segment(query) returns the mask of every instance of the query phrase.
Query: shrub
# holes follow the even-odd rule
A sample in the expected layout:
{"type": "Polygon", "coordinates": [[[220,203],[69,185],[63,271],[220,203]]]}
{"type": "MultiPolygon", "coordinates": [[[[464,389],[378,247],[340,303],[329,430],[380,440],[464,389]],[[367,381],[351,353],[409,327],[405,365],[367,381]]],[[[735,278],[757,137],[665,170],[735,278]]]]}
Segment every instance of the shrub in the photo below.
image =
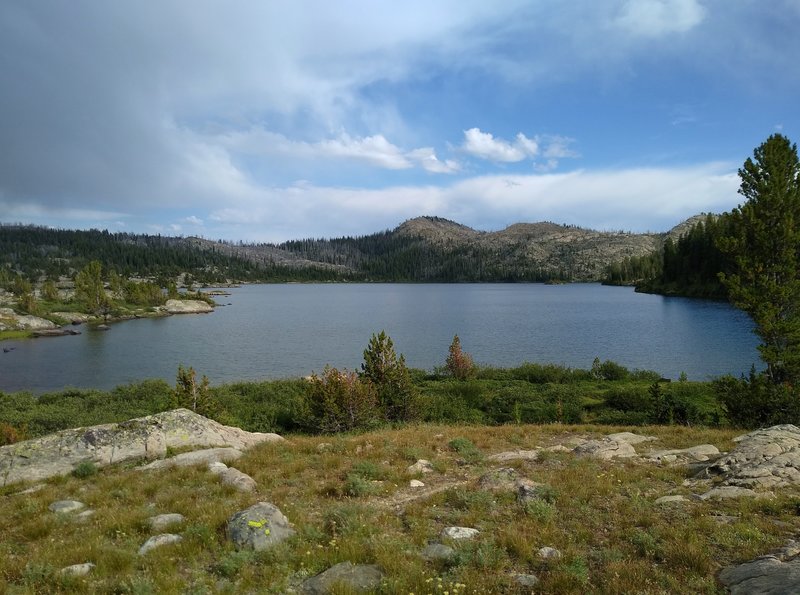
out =
{"type": "Polygon", "coordinates": [[[357,374],[346,370],[340,371],[336,368],[326,367],[322,376],[312,375],[306,401],[308,413],[307,426],[313,432],[332,433],[372,427],[380,423],[380,411],[375,386],[370,382],[361,380],[357,374]]]}
{"type": "Polygon", "coordinates": [[[187,371],[181,364],[178,370],[175,389],[173,395],[172,406],[186,408],[206,417],[217,418],[220,414],[220,407],[213,398],[210,391],[208,378],[204,375],[198,385],[195,370],[190,366],[187,371]]]}
{"type": "Polygon", "coordinates": [[[449,348],[449,354],[446,360],[445,366],[449,374],[454,378],[458,380],[467,380],[475,375],[475,365],[470,355],[462,351],[460,340],[456,334],[449,348]]]}
{"type": "Polygon", "coordinates": [[[759,374],[752,368],[749,377],[738,379],[731,376],[723,377],[714,381],[714,389],[729,421],[734,427],[751,428],[787,423],[800,423],[800,395],[798,389],[786,384],[775,385],[763,374],[759,374]]]}
{"type": "Polygon", "coordinates": [[[91,461],[83,461],[76,466],[71,473],[74,477],[82,479],[90,477],[98,473],[98,469],[96,464],[91,461]]]}
{"type": "Polygon", "coordinates": [[[0,446],[13,444],[25,439],[24,436],[24,432],[9,424],[4,422],[0,422],[0,446]]]}
{"type": "Polygon", "coordinates": [[[478,462],[483,458],[483,454],[469,439],[462,437],[457,437],[448,442],[449,447],[456,452],[469,463],[474,463],[478,462]]]}
{"type": "Polygon", "coordinates": [[[608,360],[601,363],[598,357],[594,359],[592,366],[591,373],[594,378],[600,380],[614,381],[625,380],[629,378],[630,374],[629,370],[625,367],[612,361],[608,360]]]}

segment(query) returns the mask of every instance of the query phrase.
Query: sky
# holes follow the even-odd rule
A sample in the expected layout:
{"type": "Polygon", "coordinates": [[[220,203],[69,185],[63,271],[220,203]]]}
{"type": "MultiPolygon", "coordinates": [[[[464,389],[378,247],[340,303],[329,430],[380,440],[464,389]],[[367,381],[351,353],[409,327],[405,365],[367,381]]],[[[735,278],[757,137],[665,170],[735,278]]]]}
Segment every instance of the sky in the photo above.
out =
{"type": "Polygon", "coordinates": [[[295,0],[291,2],[183,0],[136,2],[3,0],[0,9],[0,222],[262,242],[367,234],[395,227],[407,219],[424,215],[442,216],[483,231],[499,230],[515,222],[551,221],[602,230],[665,231],[697,212],[726,212],[741,203],[737,170],[758,145],[775,132],[800,140],[800,0],[444,0],[295,0]]]}

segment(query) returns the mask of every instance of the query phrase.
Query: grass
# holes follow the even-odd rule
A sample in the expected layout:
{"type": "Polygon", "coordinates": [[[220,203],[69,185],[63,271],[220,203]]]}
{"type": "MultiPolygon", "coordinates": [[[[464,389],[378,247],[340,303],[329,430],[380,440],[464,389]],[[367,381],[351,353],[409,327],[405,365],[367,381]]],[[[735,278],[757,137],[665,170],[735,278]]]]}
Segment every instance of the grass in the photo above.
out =
{"type": "MultiPolygon", "coordinates": [[[[268,444],[251,449],[235,466],[257,480],[258,493],[245,495],[223,485],[202,467],[143,473],[126,464],[100,469],[93,475],[52,479],[39,491],[23,496],[14,494],[25,486],[0,487],[0,592],[21,593],[192,593],[284,592],[340,561],[379,564],[388,575],[380,593],[514,593],[513,573],[536,574],[542,593],[718,593],[715,574],[726,564],[748,560],[779,545],[799,528],[800,493],[792,489],[769,501],[691,502],[681,507],[657,507],[653,502],[659,495],[689,492],[682,469],[634,462],[606,462],[576,458],[570,453],[550,453],[537,462],[507,462],[521,475],[548,486],[542,500],[520,504],[513,493],[480,491],[477,478],[499,465],[464,452],[489,454],[511,449],[543,447],[629,428],[551,425],[465,426],[419,425],[358,435],[327,437],[290,436],[286,444],[268,444]],[[298,534],[272,550],[257,553],[235,551],[223,535],[226,521],[232,514],[262,499],[275,503],[294,524],[298,534]],[[448,525],[474,526],[482,532],[475,541],[451,544],[458,554],[450,564],[425,562],[418,553],[448,525]],[[186,515],[186,523],[170,529],[183,535],[183,542],[138,556],[137,550],[151,534],[146,518],[171,511],[186,515]],[[46,507],[56,499],[78,499],[97,512],[84,523],[51,514],[46,507]],[[421,477],[427,486],[416,492],[408,487],[410,462],[421,455],[433,462],[437,471],[421,477]],[[93,572],[82,578],[60,576],[59,568],[88,561],[97,564],[93,572]],[[536,551],[549,545],[563,552],[559,560],[540,560],[536,551]],[[735,518],[728,524],[716,519],[717,512],[735,518]],[[317,448],[324,441],[332,447],[317,448]]],[[[659,436],[653,447],[680,447],[709,442],[727,450],[736,431],[673,427],[645,427],[642,432],[659,436]]]]}

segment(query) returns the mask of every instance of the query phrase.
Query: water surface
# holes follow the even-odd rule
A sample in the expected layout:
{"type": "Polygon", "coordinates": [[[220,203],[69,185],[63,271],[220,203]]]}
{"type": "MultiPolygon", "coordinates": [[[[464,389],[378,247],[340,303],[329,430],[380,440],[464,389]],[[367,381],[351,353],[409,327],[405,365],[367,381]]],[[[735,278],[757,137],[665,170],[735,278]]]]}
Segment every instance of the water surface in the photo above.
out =
{"type": "Polygon", "coordinates": [[[453,334],[459,334],[464,349],[479,363],[510,367],[528,361],[588,368],[595,357],[614,360],[630,368],[653,369],[667,377],[676,378],[684,371],[692,381],[721,375],[746,373],[759,360],[750,318],[724,303],[634,293],[633,289],[589,284],[550,285],[532,284],[288,284],[244,286],[217,300],[227,305],[208,315],[186,315],[121,322],[104,332],[82,327],[82,335],[2,343],[15,350],[0,354],[0,390],[51,391],[68,386],[106,388],[146,378],[162,378],[173,384],[178,365],[192,366],[214,383],[299,376],[322,370],[326,364],[357,369],[371,334],[385,329],[411,366],[430,370],[444,363],[453,334]]]}

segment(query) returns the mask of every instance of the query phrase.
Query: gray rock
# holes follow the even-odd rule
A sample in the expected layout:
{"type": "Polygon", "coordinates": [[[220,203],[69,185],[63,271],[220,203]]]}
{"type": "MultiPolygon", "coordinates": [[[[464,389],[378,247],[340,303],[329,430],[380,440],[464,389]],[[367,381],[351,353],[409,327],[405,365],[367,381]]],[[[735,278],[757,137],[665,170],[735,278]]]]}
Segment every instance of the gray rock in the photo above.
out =
{"type": "Polygon", "coordinates": [[[789,423],[755,431],[738,437],[733,440],[738,443],[735,449],[720,458],[701,472],[704,477],[721,476],[725,485],[737,486],[749,488],[770,488],[800,484],[800,429],[789,423]]]}
{"type": "Polygon", "coordinates": [[[703,444],[684,449],[673,449],[650,452],[643,455],[645,459],[655,462],[676,463],[703,462],[718,458],[720,454],[719,450],[714,446],[709,444],[703,444]]]}
{"type": "Polygon", "coordinates": [[[89,574],[96,566],[96,565],[90,562],[85,562],[87,563],[76,564],[62,568],[59,572],[64,575],[68,575],[78,577],[85,576],[89,574]]]}
{"type": "Polygon", "coordinates": [[[432,463],[429,461],[424,459],[420,459],[411,465],[407,468],[408,472],[412,474],[420,473],[424,474],[433,472],[434,470],[432,463]]]}
{"type": "Polygon", "coordinates": [[[138,555],[143,555],[152,550],[166,545],[170,545],[182,541],[182,537],[179,535],[166,533],[168,534],[161,534],[150,537],[138,550],[138,555]]]}
{"type": "Polygon", "coordinates": [[[685,496],[679,495],[668,495],[666,496],[662,496],[655,500],[654,504],[658,505],[681,504],[690,501],[685,496]]]}
{"type": "Polygon", "coordinates": [[[91,509],[86,509],[74,515],[74,521],[81,523],[86,522],[95,515],[95,510],[91,509]]]}
{"type": "Polygon", "coordinates": [[[12,308],[0,308],[0,318],[3,319],[6,330],[39,330],[56,329],[57,325],[51,321],[31,315],[25,315],[17,314],[12,308]]]}
{"type": "Polygon", "coordinates": [[[536,461],[539,456],[538,450],[516,450],[512,451],[507,451],[487,456],[487,461],[500,462],[506,462],[515,460],[536,461]]]}
{"type": "Polygon", "coordinates": [[[247,432],[238,428],[225,426],[185,409],[178,409],[124,422],[67,430],[39,438],[0,447],[0,486],[26,480],[36,481],[70,473],[77,464],[88,461],[100,466],[138,458],[156,459],[165,456],[168,448],[186,448],[231,447],[242,451],[261,442],[282,441],[279,435],[247,432]]]}
{"type": "Polygon", "coordinates": [[[749,562],[736,566],[724,568],[719,575],[720,582],[727,587],[732,595],[795,595],[800,592],[800,559],[794,559],[787,562],[781,561],[778,557],[769,555],[757,558],[749,562]]]}
{"type": "Polygon", "coordinates": [[[538,483],[524,478],[517,481],[515,485],[517,492],[517,500],[521,503],[529,502],[535,500],[540,500],[544,498],[549,488],[550,487],[545,484],[538,483]]]}
{"type": "Polygon", "coordinates": [[[194,451],[179,454],[172,457],[155,461],[141,467],[142,470],[155,470],[173,467],[182,467],[203,464],[209,465],[218,462],[231,462],[236,460],[242,456],[243,452],[235,448],[227,447],[222,448],[213,448],[194,451]]]}
{"type": "Polygon", "coordinates": [[[480,531],[474,528],[464,527],[452,526],[444,528],[441,534],[443,538],[449,538],[455,540],[461,540],[472,539],[479,535],[480,531]]]}
{"type": "Polygon", "coordinates": [[[728,486],[725,485],[713,488],[707,492],[699,496],[700,500],[739,498],[743,497],[764,498],[775,497],[771,492],[756,492],[752,489],[735,486],[728,486]]]}
{"type": "Polygon", "coordinates": [[[213,311],[213,307],[205,301],[199,300],[190,300],[170,299],[166,301],[163,309],[170,314],[197,313],[209,313],[213,311]]]}
{"type": "Polygon", "coordinates": [[[606,438],[602,438],[604,439],[588,441],[575,447],[573,451],[577,456],[591,457],[603,460],[610,460],[616,458],[628,458],[638,456],[632,445],[625,441],[606,438]]]}
{"type": "Polygon", "coordinates": [[[540,559],[545,560],[559,560],[562,556],[561,552],[553,547],[546,546],[541,548],[537,551],[537,555],[540,559]]]}
{"type": "Polygon", "coordinates": [[[326,595],[332,592],[333,588],[338,585],[355,592],[363,592],[375,590],[379,587],[384,577],[383,571],[377,565],[355,565],[350,562],[342,562],[315,576],[303,582],[301,588],[302,592],[308,595],[326,595]]]}
{"type": "MultiPolygon", "coordinates": [[[[210,467],[211,472],[218,474],[223,484],[231,486],[242,492],[252,492],[256,490],[257,486],[256,482],[252,477],[237,469],[230,467],[216,471],[210,467]]],[[[222,463],[214,463],[218,470],[220,465],[225,465],[222,463]]]]}
{"type": "Polygon", "coordinates": [[[420,488],[425,487],[425,485],[422,481],[415,479],[413,479],[409,481],[409,487],[414,488],[420,488]]]}
{"type": "Polygon", "coordinates": [[[67,514],[79,511],[85,508],[85,504],[79,501],[71,500],[62,500],[51,503],[48,507],[50,511],[61,514],[67,514]]]}
{"type": "Polygon", "coordinates": [[[155,531],[159,531],[171,525],[182,523],[185,521],[184,515],[177,513],[167,513],[154,516],[148,518],[148,523],[151,529],[155,531]]]}
{"type": "Polygon", "coordinates": [[[235,514],[229,519],[226,529],[227,535],[237,549],[249,549],[260,551],[271,547],[292,536],[295,532],[288,520],[276,506],[267,502],[261,502],[235,514]]]}
{"type": "Polygon", "coordinates": [[[516,470],[512,468],[503,467],[491,470],[480,477],[478,483],[478,487],[483,490],[498,491],[511,491],[515,489],[517,482],[520,478],[516,470]]]}
{"type": "Polygon", "coordinates": [[[516,573],[512,575],[513,582],[520,587],[529,589],[535,587],[539,583],[539,579],[534,575],[530,574],[516,573]]]}
{"type": "Polygon", "coordinates": [[[452,562],[455,558],[456,552],[453,548],[443,544],[438,543],[434,543],[426,546],[420,554],[423,559],[430,562],[443,562],[447,563],[452,562]]]}
{"type": "Polygon", "coordinates": [[[658,439],[657,437],[640,435],[629,432],[619,432],[607,436],[607,438],[614,440],[621,440],[627,442],[632,445],[636,445],[645,442],[654,441],[658,439]]]}

